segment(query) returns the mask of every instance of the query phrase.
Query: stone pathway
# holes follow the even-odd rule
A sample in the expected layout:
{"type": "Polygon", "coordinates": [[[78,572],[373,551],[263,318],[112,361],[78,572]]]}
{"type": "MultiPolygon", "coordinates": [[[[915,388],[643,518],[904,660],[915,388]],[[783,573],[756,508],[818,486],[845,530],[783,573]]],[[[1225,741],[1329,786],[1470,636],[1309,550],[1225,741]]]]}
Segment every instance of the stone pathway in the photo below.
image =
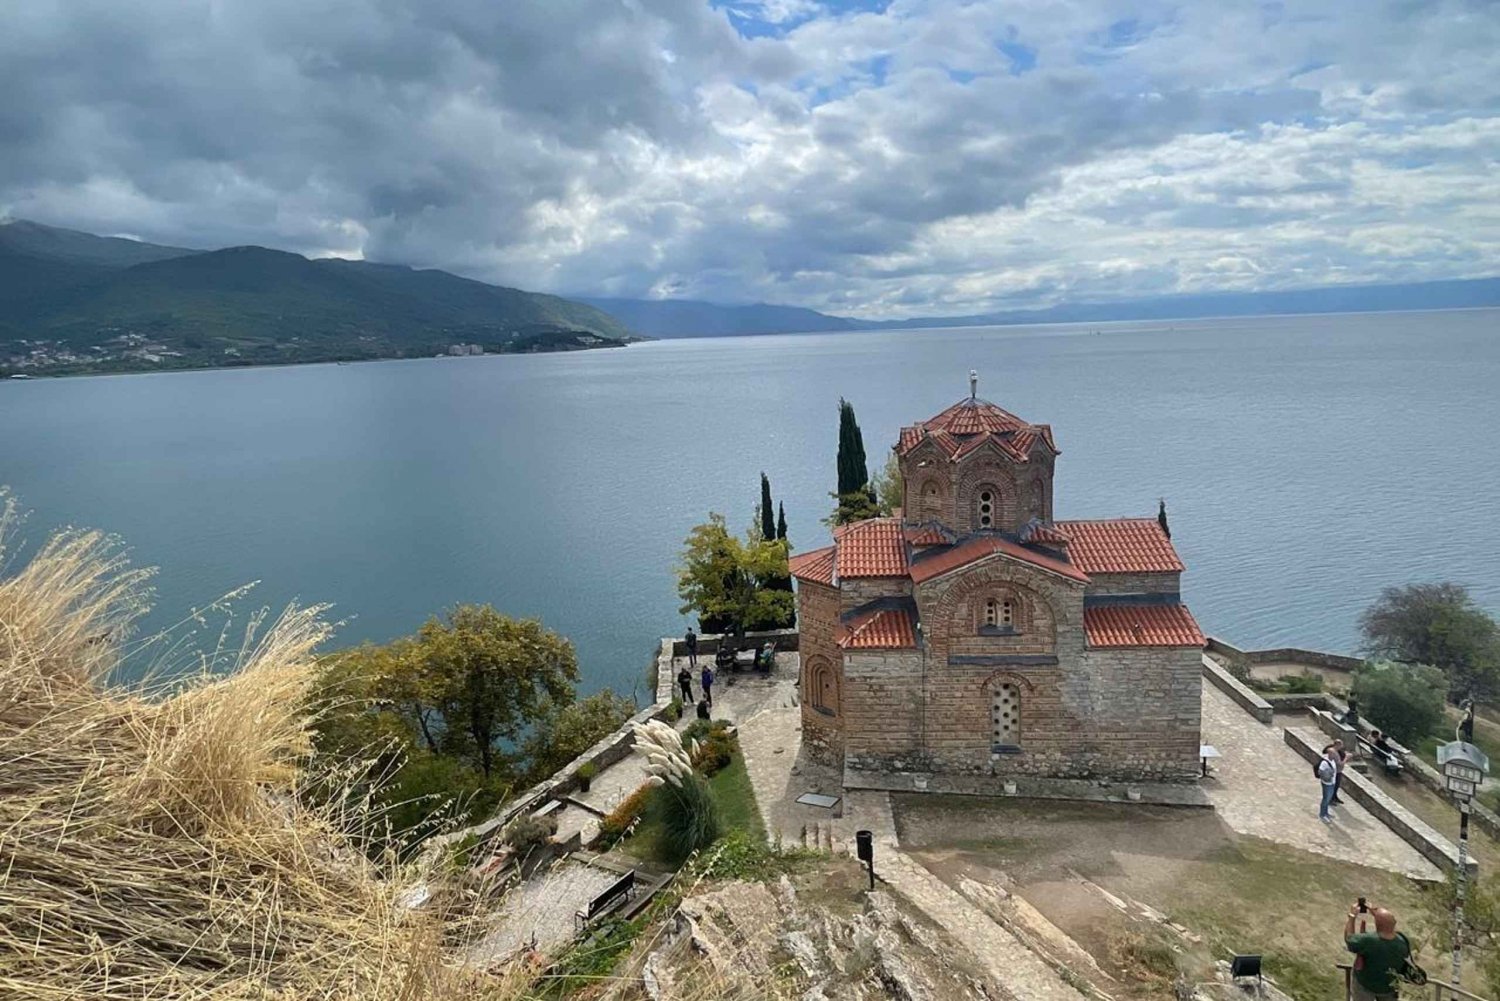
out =
{"type": "Polygon", "coordinates": [[[481,967],[494,964],[529,946],[534,936],[537,950],[544,956],[554,957],[574,939],[574,914],[620,877],[617,873],[571,861],[563,861],[549,868],[544,876],[529,880],[510,892],[496,911],[496,924],[470,948],[468,959],[481,967]]]}
{"type": "Polygon", "coordinates": [[[1352,800],[1334,809],[1335,823],[1326,826],[1317,817],[1319,787],[1309,765],[1283,742],[1280,727],[1261,725],[1214,686],[1203,685],[1203,743],[1214,745],[1224,756],[1213,763],[1212,777],[1202,783],[1219,816],[1233,830],[1340,860],[1381,868],[1420,879],[1441,879],[1438,869],[1352,800]]]}

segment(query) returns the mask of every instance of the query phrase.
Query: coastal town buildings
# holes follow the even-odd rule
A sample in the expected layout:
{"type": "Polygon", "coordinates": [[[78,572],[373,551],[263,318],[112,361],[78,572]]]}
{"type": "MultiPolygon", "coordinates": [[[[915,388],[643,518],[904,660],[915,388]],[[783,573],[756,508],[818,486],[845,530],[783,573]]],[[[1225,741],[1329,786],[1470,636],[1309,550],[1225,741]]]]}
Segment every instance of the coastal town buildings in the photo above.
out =
{"type": "Polygon", "coordinates": [[[874,776],[911,775],[918,790],[932,774],[1151,782],[1189,782],[1199,777],[1202,633],[1180,596],[1181,560],[1157,518],[1054,521],[1054,468],[1059,452],[1049,425],[1030,423],[980,398],[971,381],[971,394],[934,417],[903,429],[894,447],[904,480],[904,504],[898,514],[835,527],[832,545],[792,557],[800,625],[802,738],[813,757],[843,768],[845,785],[858,786],[874,776]]]}

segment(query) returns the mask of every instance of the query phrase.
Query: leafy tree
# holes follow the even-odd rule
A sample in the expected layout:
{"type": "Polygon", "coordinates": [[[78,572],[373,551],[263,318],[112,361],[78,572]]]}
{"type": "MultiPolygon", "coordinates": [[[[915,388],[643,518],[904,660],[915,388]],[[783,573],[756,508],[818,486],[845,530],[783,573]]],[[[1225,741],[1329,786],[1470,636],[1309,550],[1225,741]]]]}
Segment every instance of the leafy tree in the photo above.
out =
{"type": "Polygon", "coordinates": [[[636,707],[633,701],[606,689],[584,699],[548,713],[523,744],[528,769],[527,782],[532,783],[542,780],[582,754],[601,739],[619,727],[635,713],[636,707]]]}
{"type": "Polygon", "coordinates": [[[877,473],[872,483],[877,500],[877,507],[879,515],[890,516],[904,504],[904,482],[896,452],[892,450],[889,454],[885,465],[881,471],[877,473]]]}
{"type": "Polygon", "coordinates": [[[459,605],[442,620],[433,617],[418,632],[423,672],[435,691],[444,726],[440,744],[444,750],[476,765],[489,780],[499,765],[509,764],[500,744],[515,745],[550,706],[572,702],[578,675],[576,657],[571,643],[534,620],[515,620],[486,605],[459,605]]]}
{"type": "Polygon", "coordinates": [[[837,455],[837,491],[833,494],[838,504],[831,518],[834,524],[843,524],[875,516],[878,512],[876,496],[870,485],[866,455],[862,435],[851,404],[841,398],[839,405],[839,441],[837,455]]]}
{"type": "Polygon", "coordinates": [[[1447,675],[1446,689],[1455,700],[1470,694],[1482,700],[1492,699],[1500,689],[1500,630],[1493,619],[1477,606],[1465,588],[1452,582],[1387,588],[1359,619],[1368,654],[1404,662],[1431,664],[1447,675]]]}
{"type": "Polygon", "coordinates": [[[762,471],[761,476],[761,500],[759,508],[762,540],[774,540],[778,538],[774,516],[774,509],[769,481],[767,475],[762,471]]]}
{"type": "Polygon", "coordinates": [[[703,632],[731,632],[738,636],[748,630],[776,628],[794,616],[792,593],[768,585],[776,578],[787,575],[787,543],[773,539],[742,541],[728,532],[723,515],[711,513],[708,522],[695,527],[686,539],[678,572],[678,593],[682,600],[681,613],[696,612],[703,632]]]}
{"type": "Polygon", "coordinates": [[[1430,666],[1381,661],[1367,664],[1356,672],[1353,687],[1362,714],[1374,724],[1401,743],[1412,746],[1440,729],[1444,721],[1444,678],[1442,672],[1430,666]]]}
{"type": "Polygon", "coordinates": [[[775,538],[778,540],[787,540],[787,524],[783,504],[778,503],[778,513],[777,517],[775,538]]]}

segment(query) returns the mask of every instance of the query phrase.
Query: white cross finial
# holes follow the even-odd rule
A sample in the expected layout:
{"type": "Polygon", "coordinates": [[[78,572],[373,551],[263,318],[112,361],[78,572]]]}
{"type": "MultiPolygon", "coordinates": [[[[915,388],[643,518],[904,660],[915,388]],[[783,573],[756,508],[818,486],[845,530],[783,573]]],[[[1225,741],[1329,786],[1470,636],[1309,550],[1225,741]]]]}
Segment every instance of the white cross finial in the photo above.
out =
{"type": "Polygon", "coordinates": [[[969,374],[969,378],[971,389],[971,399],[977,399],[977,387],[978,377],[977,370],[971,369],[969,374]]]}

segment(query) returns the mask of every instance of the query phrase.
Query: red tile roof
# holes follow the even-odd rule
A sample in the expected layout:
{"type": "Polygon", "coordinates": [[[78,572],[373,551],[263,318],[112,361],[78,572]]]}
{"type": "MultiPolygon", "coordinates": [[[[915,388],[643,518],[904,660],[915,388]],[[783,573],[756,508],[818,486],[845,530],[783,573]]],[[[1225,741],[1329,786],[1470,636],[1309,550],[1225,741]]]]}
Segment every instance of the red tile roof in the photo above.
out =
{"type": "Polygon", "coordinates": [[[1032,449],[1038,440],[1044,441],[1053,453],[1057,453],[1050,426],[1031,424],[991,403],[970,397],[963,400],[934,417],[917,425],[902,428],[896,450],[903,455],[924,440],[931,440],[949,459],[958,459],[993,441],[1018,462],[1028,461],[1032,449]]]}
{"type": "Polygon", "coordinates": [[[917,546],[940,545],[947,544],[951,541],[943,531],[931,526],[906,527],[905,532],[906,541],[912,545],[917,546]]]}
{"type": "Polygon", "coordinates": [[[836,528],[834,532],[837,552],[835,568],[838,578],[904,576],[908,569],[906,543],[900,521],[894,518],[874,518],[836,528]]]}
{"type": "Polygon", "coordinates": [[[1022,537],[1023,542],[1059,545],[1069,544],[1072,538],[1070,534],[1055,524],[1050,524],[1033,519],[1023,530],[1022,537]]]}
{"type": "Polygon", "coordinates": [[[1203,646],[1205,638],[1189,610],[1181,604],[1165,605],[1110,605],[1084,608],[1084,623],[1088,646],[1093,647],[1203,646]]]}
{"type": "Polygon", "coordinates": [[[1069,558],[1087,574],[1150,572],[1182,572],[1184,567],[1173,546],[1154,518],[1077,521],[1060,521],[1055,524],[1072,537],[1068,547],[1069,558]]]}
{"type": "Polygon", "coordinates": [[[788,561],[790,575],[798,579],[831,586],[834,580],[835,546],[828,546],[812,551],[792,555],[788,561]]]}
{"type": "Polygon", "coordinates": [[[887,608],[864,613],[853,617],[840,626],[838,645],[845,649],[872,649],[913,648],[917,645],[915,625],[909,611],[887,608]]]}
{"type": "Polygon", "coordinates": [[[914,561],[911,567],[910,574],[914,582],[919,584],[997,553],[1001,553],[1064,577],[1086,583],[1089,578],[1080,569],[1066,562],[1035,551],[999,536],[980,536],[966,541],[947,550],[926,555],[914,561]]]}

